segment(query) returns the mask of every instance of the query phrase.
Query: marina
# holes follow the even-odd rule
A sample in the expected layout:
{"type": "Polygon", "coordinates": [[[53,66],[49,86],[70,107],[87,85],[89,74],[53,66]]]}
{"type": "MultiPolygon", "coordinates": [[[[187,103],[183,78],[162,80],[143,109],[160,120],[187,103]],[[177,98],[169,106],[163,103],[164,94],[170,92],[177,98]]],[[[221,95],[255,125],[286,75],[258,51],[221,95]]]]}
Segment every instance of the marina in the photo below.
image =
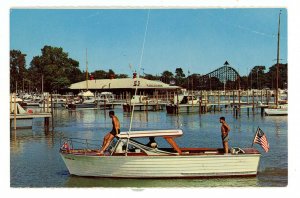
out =
{"type": "MultiPolygon", "coordinates": [[[[150,187],[284,187],[288,186],[288,94],[287,31],[287,9],[254,9],[240,9],[164,9],[104,9],[98,10],[80,9],[44,10],[45,16],[49,15],[49,28],[57,30],[57,21],[52,21],[54,14],[59,13],[61,24],[67,24],[66,20],[73,16],[69,26],[62,25],[62,37],[56,38],[58,46],[49,46],[46,42],[38,55],[32,53],[32,49],[41,47],[33,46],[31,50],[24,48],[15,33],[21,32],[18,24],[22,24],[28,11],[21,9],[14,9],[11,13],[12,38],[10,56],[10,187],[133,187],[137,188],[150,187]],[[272,30],[278,16],[278,29],[277,40],[274,36],[267,38],[272,30]],[[272,63],[276,44],[277,55],[276,64],[272,63]],[[74,27],[86,27],[79,32],[74,27]],[[76,38],[77,44],[70,46],[76,38]],[[280,40],[281,33],[284,39],[280,40]]],[[[36,17],[31,19],[43,28],[40,10],[29,10],[36,17]]],[[[44,30],[46,36],[55,37],[44,30]]],[[[26,20],[30,26],[31,20],[26,20]]]]}
{"type": "MultiPolygon", "coordinates": [[[[222,147],[219,124],[219,116],[225,116],[227,121],[231,128],[229,143],[230,147],[250,147],[258,125],[262,127],[268,138],[270,145],[270,151],[266,154],[259,145],[253,145],[261,154],[261,158],[256,178],[229,178],[186,180],[180,180],[168,179],[168,183],[164,180],[155,179],[151,181],[138,179],[139,180],[130,179],[112,180],[108,178],[87,178],[77,177],[70,174],[59,153],[63,137],[98,140],[93,144],[100,148],[103,138],[107,131],[111,131],[111,121],[102,109],[84,109],[73,111],[65,109],[56,109],[54,112],[54,120],[55,126],[53,131],[46,131],[43,125],[43,120],[39,119],[34,120],[32,129],[11,130],[11,187],[24,187],[28,186],[35,187],[90,187],[94,186],[111,187],[123,186],[132,187],[183,187],[191,185],[195,187],[206,186],[287,186],[287,170],[288,166],[287,155],[287,116],[261,116],[259,112],[249,116],[244,111],[237,120],[233,115],[232,109],[227,112],[210,112],[206,114],[189,114],[169,115],[164,111],[150,112],[135,112],[133,126],[137,130],[141,130],[175,128],[182,129],[186,134],[180,138],[176,138],[176,141],[179,146],[195,147],[220,148],[222,147]],[[42,155],[35,155],[37,149],[40,154],[45,153],[42,155]],[[44,164],[40,167],[38,164],[44,164]]],[[[122,131],[129,130],[130,114],[124,112],[120,106],[114,109],[120,121],[122,131]]],[[[167,144],[157,139],[159,147],[167,147],[167,144]]]]}

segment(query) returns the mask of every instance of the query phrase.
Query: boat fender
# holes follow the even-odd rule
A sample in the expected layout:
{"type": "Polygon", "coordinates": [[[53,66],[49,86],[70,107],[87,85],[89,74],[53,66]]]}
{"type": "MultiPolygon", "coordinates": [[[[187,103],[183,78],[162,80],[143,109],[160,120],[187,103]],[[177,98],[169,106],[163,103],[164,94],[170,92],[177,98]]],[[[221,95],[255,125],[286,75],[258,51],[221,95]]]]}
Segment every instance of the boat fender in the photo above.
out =
{"type": "Polygon", "coordinates": [[[66,142],[65,141],[62,147],[62,150],[64,150],[68,152],[70,152],[70,148],[68,143],[66,142]]]}
{"type": "Polygon", "coordinates": [[[230,149],[231,154],[235,154],[236,155],[241,153],[245,153],[245,151],[238,147],[234,147],[230,149]]]}

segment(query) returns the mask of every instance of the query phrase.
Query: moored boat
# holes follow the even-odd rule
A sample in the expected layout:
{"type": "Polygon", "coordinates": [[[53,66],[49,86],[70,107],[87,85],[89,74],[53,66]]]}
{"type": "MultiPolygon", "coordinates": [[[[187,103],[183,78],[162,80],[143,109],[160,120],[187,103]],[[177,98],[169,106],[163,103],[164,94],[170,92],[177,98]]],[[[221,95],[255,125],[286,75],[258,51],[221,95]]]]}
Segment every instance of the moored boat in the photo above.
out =
{"type": "Polygon", "coordinates": [[[215,148],[184,148],[177,145],[174,139],[183,135],[182,130],[153,130],[151,131],[145,131],[123,132],[117,135],[117,141],[111,144],[109,148],[104,154],[100,154],[98,149],[88,148],[75,148],[73,147],[78,140],[74,141],[70,139],[66,140],[60,150],[60,154],[66,165],[71,175],[84,176],[106,177],[127,178],[183,178],[206,177],[250,176],[256,176],[260,158],[260,152],[254,148],[232,148],[230,154],[224,154],[223,149],[215,148]],[[162,138],[166,140],[171,147],[165,148],[158,147],[153,148],[143,143],[142,139],[151,137],[162,138]]]}
{"type": "Polygon", "coordinates": [[[269,116],[275,116],[284,115],[288,115],[288,108],[287,104],[285,105],[280,105],[276,108],[268,108],[264,109],[265,114],[269,116]]]}

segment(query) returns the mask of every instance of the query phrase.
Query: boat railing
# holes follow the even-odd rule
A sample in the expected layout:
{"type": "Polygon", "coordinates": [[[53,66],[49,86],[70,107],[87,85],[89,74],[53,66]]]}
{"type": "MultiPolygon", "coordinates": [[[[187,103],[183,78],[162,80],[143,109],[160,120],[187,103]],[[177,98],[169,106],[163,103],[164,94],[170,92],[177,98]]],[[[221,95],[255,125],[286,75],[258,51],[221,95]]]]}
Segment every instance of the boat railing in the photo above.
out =
{"type": "Polygon", "coordinates": [[[65,151],[69,152],[76,149],[79,149],[84,151],[95,150],[99,149],[101,146],[100,144],[101,140],[89,139],[76,138],[72,138],[62,137],[60,140],[60,147],[61,151],[65,151]]]}

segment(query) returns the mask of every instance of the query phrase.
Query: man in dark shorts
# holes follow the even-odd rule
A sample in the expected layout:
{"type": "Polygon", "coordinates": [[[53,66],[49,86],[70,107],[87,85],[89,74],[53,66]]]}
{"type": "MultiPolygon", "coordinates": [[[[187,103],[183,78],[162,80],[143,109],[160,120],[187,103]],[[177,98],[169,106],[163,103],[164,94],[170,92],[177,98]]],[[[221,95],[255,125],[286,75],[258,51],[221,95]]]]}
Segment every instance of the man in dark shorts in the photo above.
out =
{"type": "Polygon", "coordinates": [[[230,129],[229,125],[225,122],[225,117],[220,117],[220,123],[222,124],[221,127],[221,132],[222,140],[224,151],[224,153],[228,153],[229,148],[228,143],[229,137],[228,132],[229,134],[230,129]]]}
{"type": "Polygon", "coordinates": [[[114,115],[114,111],[110,111],[109,113],[109,117],[112,118],[112,123],[113,127],[111,131],[106,134],[103,140],[102,149],[101,147],[100,154],[102,154],[106,150],[110,143],[116,135],[120,133],[120,124],[118,118],[114,115]]]}

